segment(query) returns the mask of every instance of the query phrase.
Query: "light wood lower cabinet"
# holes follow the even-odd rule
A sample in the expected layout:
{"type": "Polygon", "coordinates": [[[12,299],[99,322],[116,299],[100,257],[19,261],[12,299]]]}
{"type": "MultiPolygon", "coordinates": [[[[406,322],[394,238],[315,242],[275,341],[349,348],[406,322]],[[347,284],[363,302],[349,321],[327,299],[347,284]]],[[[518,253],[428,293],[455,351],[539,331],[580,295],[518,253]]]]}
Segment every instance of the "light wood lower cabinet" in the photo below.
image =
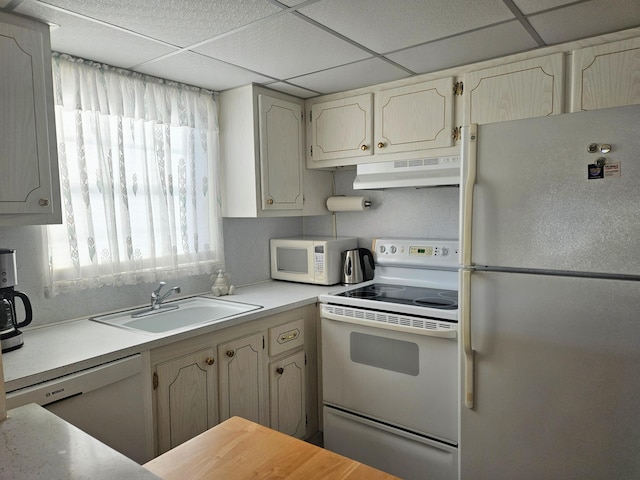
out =
{"type": "Polygon", "coordinates": [[[217,404],[217,367],[215,363],[215,353],[213,348],[209,348],[168,361],[157,365],[154,380],[157,386],[157,415],[158,445],[159,453],[163,453],[210,428],[218,423],[217,404]]]}
{"type": "Polygon", "coordinates": [[[220,360],[220,420],[223,421],[233,416],[239,416],[257,423],[268,425],[265,409],[266,404],[266,389],[264,385],[265,379],[263,373],[265,356],[264,355],[264,334],[262,332],[229,342],[218,346],[218,356],[220,360]]]}
{"type": "Polygon", "coordinates": [[[168,345],[149,352],[152,383],[151,403],[154,411],[155,454],[161,454],[231,417],[239,416],[299,438],[307,438],[318,431],[318,417],[317,308],[314,304],[168,345]]]}
{"type": "Polygon", "coordinates": [[[269,371],[271,428],[298,438],[304,438],[306,430],[305,384],[306,370],[304,351],[300,351],[270,364],[269,371]]]}

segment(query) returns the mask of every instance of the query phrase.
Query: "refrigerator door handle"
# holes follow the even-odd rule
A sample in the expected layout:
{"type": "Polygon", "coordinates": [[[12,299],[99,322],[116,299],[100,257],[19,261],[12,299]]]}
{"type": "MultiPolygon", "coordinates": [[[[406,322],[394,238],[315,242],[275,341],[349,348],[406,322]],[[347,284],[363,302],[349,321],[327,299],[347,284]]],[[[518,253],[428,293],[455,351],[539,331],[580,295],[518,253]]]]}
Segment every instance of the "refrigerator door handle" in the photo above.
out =
{"type": "Polygon", "coordinates": [[[474,387],[475,351],[474,353],[471,343],[471,326],[470,303],[470,291],[472,270],[466,269],[462,269],[460,277],[460,299],[461,303],[460,308],[461,315],[460,320],[461,322],[462,342],[464,358],[464,404],[469,409],[473,409],[475,404],[474,387]]]}
{"type": "Polygon", "coordinates": [[[463,127],[464,139],[462,149],[462,182],[460,208],[461,209],[460,220],[460,230],[461,234],[460,243],[460,261],[461,265],[466,266],[472,265],[471,249],[472,231],[473,195],[476,180],[477,124],[471,124],[467,127],[463,127]]]}

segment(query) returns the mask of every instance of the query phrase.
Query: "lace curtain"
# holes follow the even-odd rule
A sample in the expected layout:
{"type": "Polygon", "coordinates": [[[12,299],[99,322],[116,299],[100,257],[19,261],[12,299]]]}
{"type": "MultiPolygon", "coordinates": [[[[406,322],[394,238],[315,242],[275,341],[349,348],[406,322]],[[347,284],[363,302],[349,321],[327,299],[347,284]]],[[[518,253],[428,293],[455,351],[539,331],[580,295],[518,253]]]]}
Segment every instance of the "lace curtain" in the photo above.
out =
{"type": "Polygon", "coordinates": [[[45,291],[48,296],[80,289],[158,281],[198,274],[211,273],[224,266],[222,230],[218,181],[218,135],[217,108],[213,93],[58,54],[53,55],[55,113],[63,213],[63,225],[46,226],[49,276],[45,291]]]}

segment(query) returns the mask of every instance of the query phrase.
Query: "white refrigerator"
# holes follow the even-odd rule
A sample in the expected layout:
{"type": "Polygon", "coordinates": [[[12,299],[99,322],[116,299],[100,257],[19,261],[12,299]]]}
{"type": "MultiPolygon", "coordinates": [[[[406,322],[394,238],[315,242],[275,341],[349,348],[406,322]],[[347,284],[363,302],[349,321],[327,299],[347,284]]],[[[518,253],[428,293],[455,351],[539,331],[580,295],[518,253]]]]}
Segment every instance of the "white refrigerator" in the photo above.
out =
{"type": "Polygon", "coordinates": [[[461,384],[459,456],[461,480],[640,479],[640,105],[464,128],[461,196],[461,274],[460,278],[461,384]]]}

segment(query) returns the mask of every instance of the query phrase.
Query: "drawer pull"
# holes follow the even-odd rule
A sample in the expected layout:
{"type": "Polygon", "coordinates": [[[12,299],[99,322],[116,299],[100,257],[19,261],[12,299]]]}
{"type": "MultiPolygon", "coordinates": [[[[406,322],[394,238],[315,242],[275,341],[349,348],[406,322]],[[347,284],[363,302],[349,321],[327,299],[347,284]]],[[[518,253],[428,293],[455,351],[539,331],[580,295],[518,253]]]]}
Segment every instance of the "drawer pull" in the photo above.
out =
{"type": "Polygon", "coordinates": [[[215,362],[215,359],[212,357],[208,357],[205,359],[205,363],[210,366],[211,364],[212,366],[215,362]]]}
{"type": "Polygon", "coordinates": [[[233,350],[228,350],[226,353],[226,355],[230,358],[231,358],[235,355],[235,351],[233,350]]]}
{"type": "Polygon", "coordinates": [[[276,369],[276,372],[281,375],[284,373],[284,368],[280,367],[276,369]]]}
{"type": "Polygon", "coordinates": [[[297,330],[293,330],[295,331],[288,332],[280,336],[280,340],[279,338],[280,343],[286,342],[289,341],[296,339],[299,335],[299,331],[297,330]]]}

